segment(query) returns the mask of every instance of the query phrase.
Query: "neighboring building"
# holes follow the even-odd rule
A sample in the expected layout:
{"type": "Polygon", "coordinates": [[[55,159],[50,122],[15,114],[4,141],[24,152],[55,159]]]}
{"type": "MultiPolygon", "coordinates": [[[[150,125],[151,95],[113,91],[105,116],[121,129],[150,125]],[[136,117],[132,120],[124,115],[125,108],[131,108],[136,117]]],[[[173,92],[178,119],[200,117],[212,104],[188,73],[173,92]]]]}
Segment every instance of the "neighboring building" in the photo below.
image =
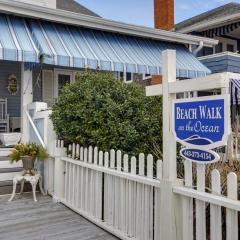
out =
{"type": "Polygon", "coordinates": [[[240,3],[230,3],[225,5],[204,13],[184,21],[175,25],[175,31],[183,33],[186,33],[198,36],[214,38],[214,39],[219,40],[219,44],[214,47],[215,48],[204,47],[196,54],[202,62],[214,73],[221,72],[229,72],[240,73],[240,53],[239,55],[240,47],[240,3]]]}

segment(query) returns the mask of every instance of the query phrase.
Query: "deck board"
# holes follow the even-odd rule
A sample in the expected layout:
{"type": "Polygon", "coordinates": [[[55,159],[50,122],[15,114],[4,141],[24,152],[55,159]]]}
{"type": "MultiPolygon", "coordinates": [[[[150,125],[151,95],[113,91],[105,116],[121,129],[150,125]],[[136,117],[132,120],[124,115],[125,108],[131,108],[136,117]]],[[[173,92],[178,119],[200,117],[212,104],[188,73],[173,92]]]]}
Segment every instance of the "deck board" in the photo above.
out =
{"type": "Polygon", "coordinates": [[[33,202],[31,194],[24,194],[22,197],[18,195],[12,203],[7,202],[9,196],[0,196],[0,240],[116,240],[118,239],[85,219],[61,204],[53,203],[51,197],[38,195],[37,197],[39,201],[36,203],[33,202]]]}

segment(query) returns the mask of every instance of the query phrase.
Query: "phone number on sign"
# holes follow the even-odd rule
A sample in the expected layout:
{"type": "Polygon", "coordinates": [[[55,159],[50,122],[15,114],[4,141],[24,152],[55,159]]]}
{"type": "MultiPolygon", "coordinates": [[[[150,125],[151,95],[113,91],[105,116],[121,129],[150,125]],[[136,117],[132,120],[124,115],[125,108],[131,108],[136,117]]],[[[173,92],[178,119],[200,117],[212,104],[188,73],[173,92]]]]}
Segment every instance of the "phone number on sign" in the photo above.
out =
{"type": "Polygon", "coordinates": [[[212,160],[212,154],[207,152],[202,152],[191,150],[185,150],[184,152],[184,156],[190,158],[197,159],[208,160],[212,160]]]}

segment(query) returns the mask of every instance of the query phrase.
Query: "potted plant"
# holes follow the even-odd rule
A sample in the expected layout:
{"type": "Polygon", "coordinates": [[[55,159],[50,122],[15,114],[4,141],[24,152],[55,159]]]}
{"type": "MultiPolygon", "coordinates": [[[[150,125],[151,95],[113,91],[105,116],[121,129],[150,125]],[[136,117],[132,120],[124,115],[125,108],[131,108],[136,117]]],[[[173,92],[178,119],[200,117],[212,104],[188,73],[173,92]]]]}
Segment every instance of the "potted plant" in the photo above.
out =
{"type": "Polygon", "coordinates": [[[25,170],[23,175],[26,176],[32,176],[35,174],[33,170],[34,168],[34,164],[36,159],[43,160],[47,158],[48,156],[46,149],[34,143],[30,143],[32,144],[17,144],[11,152],[10,157],[12,162],[17,162],[22,159],[24,171],[25,170]]]}

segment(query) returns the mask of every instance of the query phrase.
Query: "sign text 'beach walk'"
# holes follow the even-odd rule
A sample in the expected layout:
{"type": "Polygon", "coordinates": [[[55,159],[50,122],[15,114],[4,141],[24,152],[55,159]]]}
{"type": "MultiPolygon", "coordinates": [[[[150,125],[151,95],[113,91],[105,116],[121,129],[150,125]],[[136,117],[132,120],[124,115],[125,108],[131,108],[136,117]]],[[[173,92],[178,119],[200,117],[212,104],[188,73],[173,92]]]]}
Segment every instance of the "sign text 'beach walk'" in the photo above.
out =
{"type": "Polygon", "coordinates": [[[229,124],[229,95],[221,95],[219,96],[206,97],[180,100],[175,100],[173,104],[173,128],[176,140],[186,147],[188,148],[182,151],[181,150],[181,155],[188,159],[203,162],[210,162],[217,161],[219,158],[215,153],[208,150],[218,147],[226,145],[228,136],[230,131],[229,124]]]}

